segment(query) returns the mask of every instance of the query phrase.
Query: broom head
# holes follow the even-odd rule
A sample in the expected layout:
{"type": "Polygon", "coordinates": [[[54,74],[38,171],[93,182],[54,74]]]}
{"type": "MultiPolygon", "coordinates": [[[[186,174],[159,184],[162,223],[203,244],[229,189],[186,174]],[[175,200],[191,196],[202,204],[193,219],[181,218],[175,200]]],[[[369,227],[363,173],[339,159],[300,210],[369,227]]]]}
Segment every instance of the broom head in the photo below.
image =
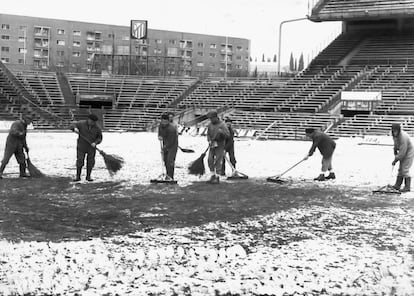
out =
{"type": "Polygon", "coordinates": [[[122,167],[124,163],[124,159],[122,157],[114,155],[108,154],[102,151],[99,151],[102,156],[104,160],[105,165],[110,175],[112,176],[118,172],[122,167]]]}
{"type": "Polygon", "coordinates": [[[189,174],[196,175],[202,176],[205,172],[204,161],[205,153],[202,153],[200,157],[191,163],[190,164],[188,168],[188,169],[189,174]]]}
{"type": "Polygon", "coordinates": [[[34,166],[29,157],[26,160],[27,164],[27,168],[29,172],[30,176],[35,178],[44,177],[44,175],[39,169],[34,166]]]}

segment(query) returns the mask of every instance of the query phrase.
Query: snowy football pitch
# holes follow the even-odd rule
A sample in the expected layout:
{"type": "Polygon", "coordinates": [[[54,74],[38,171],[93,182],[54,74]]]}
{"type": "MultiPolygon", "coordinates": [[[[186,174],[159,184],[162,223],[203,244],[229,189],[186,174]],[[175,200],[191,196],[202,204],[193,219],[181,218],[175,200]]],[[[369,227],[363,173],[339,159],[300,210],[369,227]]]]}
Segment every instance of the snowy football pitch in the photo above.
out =
{"type": "MultiPolygon", "coordinates": [[[[29,132],[28,137],[31,160],[49,178],[21,180],[17,178],[18,167],[12,158],[0,185],[1,205],[0,212],[0,294],[57,294],[158,295],[212,295],[216,294],[265,295],[334,295],[409,295],[413,294],[414,195],[410,193],[399,196],[370,194],[372,190],[394,181],[391,170],[393,151],[391,146],[358,145],[361,139],[339,139],[333,162],[337,180],[320,183],[310,181],[319,173],[321,156],[317,150],[314,156],[285,175],[286,184],[267,183],[264,178],[280,173],[304,157],[310,147],[311,141],[236,141],[237,169],[250,176],[248,181],[224,181],[217,185],[204,184],[207,177],[200,178],[187,175],[187,165],[203,152],[207,144],[205,138],[180,136],[180,146],[196,150],[192,155],[178,152],[176,163],[178,186],[150,185],[148,181],[161,173],[159,144],[155,133],[105,133],[101,150],[122,156],[127,163],[115,177],[110,177],[99,154],[93,176],[96,182],[75,184],[70,181],[74,175],[76,136],[70,133],[45,133],[29,132]]],[[[0,152],[4,147],[6,134],[0,134],[0,152]]]]}

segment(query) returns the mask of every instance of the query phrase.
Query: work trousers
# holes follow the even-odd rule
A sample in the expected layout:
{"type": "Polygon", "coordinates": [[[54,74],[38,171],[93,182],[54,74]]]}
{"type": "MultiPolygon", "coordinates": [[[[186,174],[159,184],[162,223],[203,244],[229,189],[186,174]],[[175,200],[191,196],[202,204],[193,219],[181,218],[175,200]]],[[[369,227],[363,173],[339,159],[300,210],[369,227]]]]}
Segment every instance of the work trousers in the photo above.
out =
{"type": "MultiPolygon", "coordinates": [[[[234,149],[234,145],[232,145],[228,147],[225,149],[224,156],[225,159],[227,153],[229,156],[230,163],[231,163],[234,169],[236,166],[236,162],[234,149]]],[[[222,167],[221,174],[225,175],[225,169],[226,161],[224,158],[222,162],[222,167]]]]}
{"type": "Polygon", "coordinates": [[[78,145],[77,150],[77,159],[76,164],[77,168],[82,168],[84,165],[85,157],[86,155],[86,159],[87,169],[91,170],[94,166],[95,165],[95,161],[96,149],[91,146],[89,147],[79,147],[78,145]]]}
{"type": "Polygon", "coordinates": [[[225,150],[224,146],[218,146],[216,147],[210,147],[209,151],[208,160],[208,165],[211,173],[221,174],[224,156],[225,150]]]}
{"type": "Polygon", "coordinates": [[[410,177],[410,169],[413,163],[413,157],[406,157],[402,159],[401,159],[399,163],[398,176],[405,177],[410,177]]]}
{"type": "Polygon", "coordinates": [[[332,170],[332,158],[333,154],[329,155],[331,156],[323,156],[322,161],[322,166],[321,170],[322,172],[326,172],[328,170],[332,170]]]}
{"type": "Polygon", "coordinates": [[[175,161],[178,147],[175,147],[167,149],[165,147],[163,150],[163,159],[166,170],[167,175],[171,178],[173,179],[174,177],[175,161]]]}
{"type": "Polygon", "coordinates": [[[4,173],[3,172],[10,159],[13,155],[14,154],[16,159],[20,166],[24,166],[26,165],[26,161],[23,149],[24,149],[23,144],[21,141],[12,140],[8,139],[6,143],[3,159],[1,163],[0,169],[0,173],[4,173]]]}

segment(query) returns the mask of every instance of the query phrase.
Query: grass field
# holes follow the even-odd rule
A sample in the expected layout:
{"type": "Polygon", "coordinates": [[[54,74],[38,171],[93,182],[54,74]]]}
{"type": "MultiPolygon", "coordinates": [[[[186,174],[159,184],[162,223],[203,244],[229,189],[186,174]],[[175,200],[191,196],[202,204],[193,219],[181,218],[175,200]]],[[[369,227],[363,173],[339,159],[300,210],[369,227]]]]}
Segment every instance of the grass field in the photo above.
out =
{"type": "MultiPolygon", "coordinates": [[[[6,169],[5,179],[0,181],[0,295],[207,295],[414,295],[414,264],[413,260],[414,236],[414,194],[392,195],[372,195],[371,190],[394,181],[391,175],[392,147],[358,145],[358,139],[339,139],[334,161],[337,180],[319,183],[310,180],[319,173],[320,159],[318,152],[310,159],[283,176],[287,182],[283,184],[267,183],[264,178],[280,173],[302,158],[310,147],[311,142],[291,141],[236,141],[237,168],[250,176],[248,181],[223,181],[218,185],[205,184],[206,177],[200,178],[187,175],[186,166],[206,148],[205,138],[180,137],[180,146],[195,149],[195,154],[178,153],[176,175],[179,185],[150,185],[149,180],[161,173],[159,147],[155,133],[105,134],[101,147],[105,152],[118,154],[125,158],[127,164],[114,178],[110,177],[99,154],[94,174],[95,182],[71,183],[74,171],[76,137],[69,133],[30,133],[28,137],[32,162],[49,177],[41,179],[18,179],[15,159],[6,169]]],[[[0,133],[0,150],[4,144],[6,135],[0,133]]]]}

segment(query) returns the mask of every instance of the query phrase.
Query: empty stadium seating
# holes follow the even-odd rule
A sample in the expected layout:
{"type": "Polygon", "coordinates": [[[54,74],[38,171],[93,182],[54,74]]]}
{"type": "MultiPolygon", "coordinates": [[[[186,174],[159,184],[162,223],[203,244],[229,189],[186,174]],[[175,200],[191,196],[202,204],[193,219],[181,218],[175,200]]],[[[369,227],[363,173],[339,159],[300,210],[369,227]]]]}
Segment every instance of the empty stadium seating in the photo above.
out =
{"type": "Polygon", "coordinates": [[[360,18],[364,17],[365,18],[382,16],[386,16],[390,17],[392,15],[404,13],[404,14],[413,13],[412,0],[400,0],[396,1],[388,0],[326,0],[320,2],[312,11],[311,19],[316,21],[345,19],[360,18]]]}

